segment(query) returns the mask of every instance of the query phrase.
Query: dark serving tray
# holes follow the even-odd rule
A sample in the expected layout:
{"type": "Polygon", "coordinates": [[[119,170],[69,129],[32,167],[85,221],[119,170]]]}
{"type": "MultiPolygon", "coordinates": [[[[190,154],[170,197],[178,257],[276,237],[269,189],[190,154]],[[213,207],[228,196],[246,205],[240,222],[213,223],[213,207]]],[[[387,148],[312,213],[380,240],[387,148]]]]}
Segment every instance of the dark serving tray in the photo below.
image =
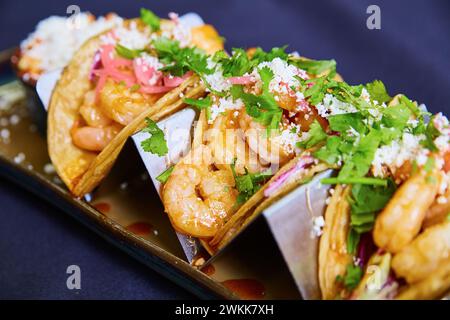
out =
{"type": "Polygon", "coordinates": [[[186,261],[180,245],[134,145],[129,141],[110,174],[92,195],[89,202],[75,198],[71,195],[51,168],[47,150],[45,135],[40,132],[38,124],[33,119],[40,118],[35,107],[34,92],[16,79],[8,62],[13,50],[0,52],[0,176],[14,182],[59,208],[128,254],[201,298],[210,299],[218,298],[231,299],[299,299],[299,294],[278,250],[265,232],[253,232],[251,237],[244,237],[234,244],[211,264],[201,269],[191,265],[186,261]]]}

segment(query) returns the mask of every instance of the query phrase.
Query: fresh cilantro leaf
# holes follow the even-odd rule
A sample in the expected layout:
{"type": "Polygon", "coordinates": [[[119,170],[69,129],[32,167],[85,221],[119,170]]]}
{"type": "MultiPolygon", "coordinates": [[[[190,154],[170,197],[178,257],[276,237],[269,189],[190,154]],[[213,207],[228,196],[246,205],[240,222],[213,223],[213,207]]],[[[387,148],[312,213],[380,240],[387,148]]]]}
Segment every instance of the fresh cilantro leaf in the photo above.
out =
{"type": "Polygon", "coordinates": [[[376,130],[372,130],[366,135],[361,137],[359,142],[350,153],[346,154],[344,158],[344,164],[339,173],[339,178],[358,177],[365,176],[370,168],[372,162],[376,151],[380,143],[381,139],[380,132],[376,130]]]}
{"type": "Polygon", "coordinates": [[[361,113],[357,112],[355,113],[350,113],[334,115],[328,117],[330,128],[333,131],[344,133],[353,128],[359,133],[363,134],[366,130],[366,126],[363,122],[364,118],[361,113]]]}
{"type": "Polygon", "coordinates": [[[171,40],[165,37],[161,37],[156,39],[152,42],[153,46],[156,51],[160,61],[166,65],[166,66],[160,69],[163,71],[169,73],[175,76],[182,76],[189,71],[193,71],[199,75],[210,74],[215,70],[208,68],[207,55],[204,51],[196,47],[187,47],[181,48],[179,42],[175,40],[171,40]]]}
{"type": "Polygon", "coordinates": [[[351,207],[351,229],[360,234],[372,230],[376,215],[380,211],[384,208],[392,197],[396,190],[395,183],[391,180],[385,181],[388,183],[384,186],[380,185],[356,184],[352,185],[351,195],[349,200],[351,207]]]}
{"type": "Polygon", "coordinates": [[[374,81],[365,85],[366,89],[370,95],[371,99],[376,101],[380,103],[385,103],[391,100],[392,99],[388,93],[383,82],[379,80],[374,80],[374,81]]]}
{"type": "Polygon", "coordinates": [[[223,74],[226,78],[227,77],[241,76],[250,71],[255,64],[251,63],[245,50],[238,48],[233,48],[231,57],[229,57],[223,52],[225,51],[220,51],[214,55],[213,60],[218,63],[222,66],[223,74]]]}
{"type": "Polygon", "coordinates": [[[146,118],[147,125],[142,131],[150,134],[151,136],[145,140],[141,141],[141,145],[144,151],[161,156],[167,154],[168,150],[167,143],[165,139],[163,131],[159,128],[155,122],[149,118],[146,118]]]}
{"type": "Polygon", "coordinates": [[[115,46],[115,50],[118,55],[124,58],[129,59],[131,60],[140,56],[140,54],[145,50],[135,50],[129,49],[119,44],[118,44],[115,46]]]}
{"type": "Polygon", "coordinates": [[[209,108],[212,104],[212,100],[210,96],[209,96],[205,98],[195,99],[187,98],[183,99],[184,102],[189,105],[196,107],[200,110],[209,108]]]}
{"type": "Polygon", "coordinates": [[[400,95],[399,98],[399,102],[404,105],[408,107],[415,116],[418,117],[418,118],[423,116],[423,113],[417,105],[417,104],[412,101],[404,95],[400,95]]]}
{"type": "Polygon", "coordinates": [[[151,11],[147,9],[143,8],[142,7],[140,11],[141,19],[144,23],[150,27],[153,32],[158,31],[160,28],[160,18],[155,14],[151,11]]]}
{"type": "Polygon", "coordinates": [[[231,166],[231,170],[233,173],[234,179],[236,183],[236,188],[239,193],[237,200],[237,205],[240,205],[247,201],[252,196],[260,189],[263,183],[270,179],[273,174],[269,170],[264,172],[258,173],[249,173],[245,168],[245,174],[238,176],[236,173],[234,162],[231,166]]]}
{"type": "Polygon", "coordinates": [[[402,136],[403,132],[401,129],[392,127],[383,127],[378,129],[376,129],[380,131],[381,141],[380,145],[386,145],[390,144],[393,140],[399,139],[402,136]]]}
{"type": "Polygon", "coordinates": [[[349,254],[354,255],[358,246],[360,239],[360,233],[356,232],[354,229],[350,229],[348,233],[347,242],[347,250],[349,254]]]}
{"type": "Polygon", "coordinates": [[[382,122],[386,127],[395,128],[401,131],[407,126],[407,121],[411,118],[412,114],[411,110],[405,105],[401,104],[389,107],[384,109],[383,112],[382,122]]]}
{"type": "Polygon", "coordinates": [[[342,153],[341,148],[345,145],[345,141],[343,141],[341,137],[337,136],[331,136],[326,140],[326,144],[318,150],[314,152],[314,156],[318,159],[323,161],[331,165],[338,163],[342,158],[342,153]]]}
{"type": "Polygon", "coordinates": [[[328,136],[327,135],[320,124],[317,120],[313,120],[315,121],[310,125],[310,128],[307,135],[307,139],[303,141],[297,142],[299,147],[304,149],[308,149],[326,140],[328,136]]]}
{"type": "Polygon", "coordinates": [[[352,263],[351,263],[347,266],[346,271],[345,277],[339,276],[336,279],[337,282],[341,282],[347,289],[351,291],[357,287],[363,275],[363,271],[361,267],[357,266],[356,266],[352,263]]]}
{"type": "Polygon", "coordinates": [[[269,52],[264,51],[262,48],[258,47],[251,58],[253,65],[256,65],[260,63],[265,61],[269,62],[275,59],[275,58],[279,58],[286,61],[288,60],[289,56],[285,51],[287,47],[287,44],[286,46],[280,47],[276,47],[272,48],[269,52]]]}
{"type": "Polygon", "coordinates": [[[245,93],[241,85],[236,85],[231,88],[231,93],[234,99],[242,99],[246,107],[246,112],[258,122],[263,124],[269,130],[277,129],[281,120],[282,112],[281,108],[280,108],[269,90],[269,84],[273,76],[273,73],[270,68],[265,67],[260,70],[259,71],[261,79],[263,83],[263,93],[260,95],[256,95],[245,93]]]}
{"type": "Polygon", "coordinates": [[[421,141],[421,144],[428,149],[432,151],[437,151],[439,150],[435,144],[434,141],[441,133],[440,132],[434,125],[434,120],[433,122],[434,117],[432,117],[426,126],[422,133],[425,134],[426,139],[421,141]]]}
{"type": "Polygon", "coordinates": [[[174,166],[171,166],[168,168],[159,175],[156,178],[156,180],[163,184],[166,183],[172,172],[174,168],[174,166]]]}
{"type": "Polygon", "coordinates": [[[236,187],[239,193],[237,200],[237,205],[240,205],[244,203],[254,194],[261,188],[262,184],[268,180],[273,175],[269,170],[265,172],[252,174],[248,172],[245,168],[245,174],[238,176],[235,171],[235,166],[234,162],[231,166],[232,172],[235,179],[236,187]]]}
{"type": "Polygon", "coordinates": [[[333,60],[316,60],[298,59],[299,58],[291,60],[294,65],[301,69],[305,70],[308,74],[319,75],[327,71],[327,74],[331,74],[334,75],[336,71],[336,61],[332,59],[333,60]]]}
{"type": "Polygon", "coordinates": [[[202,98],[195,100],[197,99],[185,98],[183,101],[187,104],[195,107],[199,110],[201,110],[205,109],[206,111],[206,115],[207,119],[210,119],[211,117],[211,112],[212,100],[210,96],[206,96],[208,97],[202,99],[202,98]]]}

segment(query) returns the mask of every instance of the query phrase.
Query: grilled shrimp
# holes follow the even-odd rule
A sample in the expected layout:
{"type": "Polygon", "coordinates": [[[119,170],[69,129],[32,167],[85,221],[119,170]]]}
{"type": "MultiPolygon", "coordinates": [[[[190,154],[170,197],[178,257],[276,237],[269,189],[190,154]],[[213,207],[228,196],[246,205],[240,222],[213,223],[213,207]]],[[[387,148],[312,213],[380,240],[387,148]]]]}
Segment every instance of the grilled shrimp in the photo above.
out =
{"type": "Polygon", "coordinates": [[[264,171],[266,169],[263,163],[258,159],[258,155],[246,144],[242,131],[238,129],[231,112],[226,113],[228,114],[220,115],[216,118],[207,138],[208,144],[211,148],[214,159],[215,165],[220,168],[223,165],[231,165],[235,160],[235,169],[237,174],[245,174],[245,169],[252,173],[264,171]]]}
{"type": "Polygon", "coordinates": [[[72,142],[78,147],[90,151],[98,152],[102,151],[107,144],[117,135],[122,128],[122,126],[116,123],[110,125],[103,128],[99,128],[87,126],[75,128],[71,130],[72,142]]]}
{"type": "Polygon", "coordinates": [[[161,96],[161,94],[143,94],[139,92],[134,92],[130,89],[120,84],[115,83],[112,79],[108,79],[99,94],[99,106],[105,115],[117,122],[123,125],[127,125],[145,110],[151,107],[161,96]]]}
{"type": "Polygon", "coordinates": [[[283,146],[281,139],[277,139],[277,134],[272,129],[271,133],[268,133],[267,128],[261,124],[257,122],[249,115],[245,112],[241,112],[239,116],[239,124],[244,133],[247,142],[251,150],[259,155],[259,157],[268,163],[284,165],[284,164],[295,156],[295,152],[283,146]]]}
{"type": "Polygon", "coordinates": [[[409,244],[420,231],[426,212],[434,200],[438,191],[439,185],[438,181],[440,180],[441,176],[438,171],[433,171],[428,174],[423,170],[411,177],[401,185],[387,205],[378,216],[375,222],[374,233],[374,240],[377,246],[392,253],[396,253],[409,244]]]}
{"type": "Polygon", "coordinates": [[[211,151],[207,146],[201,145],[195,147],[186,157],[175,166],[163,190],[163,202],[170,219],[175,228],[181,232],[196,237],[212,237],[234,211],[237,195],[234,178],[231,170],[220,170],[214,171],[210,169],[212,162],[211,151]]]}
{"type": "Polygon", "coordinates": [[[104,114],[100,108],[98,108],[95,102],[95,90],[87,92],[84,98],[84,102],[80,108],[80,113],[87,125],[93,127],[102,128],[110,125],[113,121],[104,114]]]}
{"type": "Polygon", "coordinates": [[[405,278],[408,283],[414,283],[424,279],[436,270],[440,264],[450,257],[450,220],[446,222],[436,225],[427,229],[422,233],[407,246],[394,256],[392,263],[392,267],[398,277],[405,278]]]}
{"type": "Polygon", "coordinates": [[[423,224],[424,228],[427,228],[433,225],[443,222],[447,217],[450,212],[450,186],[448,186],[445,194],[437,198],[428,210],[423,224]]]}

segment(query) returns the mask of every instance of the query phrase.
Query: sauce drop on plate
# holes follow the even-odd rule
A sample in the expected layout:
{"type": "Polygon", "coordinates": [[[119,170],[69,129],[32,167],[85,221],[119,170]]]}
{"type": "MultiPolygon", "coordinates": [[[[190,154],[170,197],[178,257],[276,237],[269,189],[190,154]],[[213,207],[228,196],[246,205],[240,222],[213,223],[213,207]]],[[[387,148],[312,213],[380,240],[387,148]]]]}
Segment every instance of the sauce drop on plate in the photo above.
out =
{"type": "Polygon", "coordinates": [[[222,282],[223,285],[243,299],[250,299],[248,300],[257,299],[262,299],[265,294],[265,288],[263,284],[259,281],[254,279],[233,279],[227,280],[222,282]]]}
{"type": "Polygon", "coordinates": [[[150,223],[144,222],[136,222],[126,227],[126,229],[135,234],[140,236],[144,236],[148,235],[152,232],[153,228],[153,227],[150,223]]]}
{"type": "Polygon", "coordinates": [[[111,205],[105,202],[100,202],[95,204],[94,203],[93,207],[103,214],[105,215],[110,212],[111,208],[111,205]]]}

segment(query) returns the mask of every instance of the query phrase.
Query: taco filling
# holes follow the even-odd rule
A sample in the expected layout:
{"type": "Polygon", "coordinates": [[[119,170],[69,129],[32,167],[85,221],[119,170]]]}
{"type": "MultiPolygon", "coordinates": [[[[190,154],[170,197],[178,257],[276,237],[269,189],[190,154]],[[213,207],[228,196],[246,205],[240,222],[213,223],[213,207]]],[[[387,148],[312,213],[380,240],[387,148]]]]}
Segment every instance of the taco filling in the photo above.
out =
{"type": "Polygon", "coordinates": [[[174,67],[166,56],[175,56],[186,64],[193,61],[204,52],[211,53],[222,48],[222,40],[211,25],[202,25],[194,28],[186,27],[174,12],[168,15],[170,19],[161,19],[149,10],[142,9],[140,19],[127,20],[120,25],[86,42],[65,70],[53,93],[49,109],[49,147],[50,155],[60,176],[75,195],[82,195],[92,190],[109,170],[127,137],[143,126],[145,117],[154,117],[158,119],[182,107],[181,97],[185,95],[197,97],[204,94],[204,89],[199,86],[196,78],[187,66],[174,67]]]}
{"type": "Polygon", "coordinates": [[[186,103],[201,110],[201,116],[196,128],[190,153],[172,168],[170,175],[165,175],[162,196],[166,211],[174,226],[178,231],[191,236],[202,238],[209,251],[213,252],[227,243],[241,227],[279,197],[310,178],[316,173],[327,169],[328,165],[311,156],[311,149],[305,143],[309,130],[327,130],[329,122],[317,112],[308,95],[312,82],[325,76],[340,82],[340,77],[336,74],[334,61],[313,61],[285,53],[285,48],[275,48],[267,53],[259,48],[250,50],[234,49],[231,56],[221,51],[206,58],[206,69],[196,73],[210,93],[207,97],[198,99],[183,99],[186,103]]]}
{"type": "Polygon", "coordinates": [[[317,148],[313,156],[337,168],[339,173],[333,178],[323,179],[321,183],[337,185],[331,190],[325,215],[325,224],[320,241],[319,256],[319,280],[323,299],[434,299],[443,296],[450,287],[450,224],[449,220],[450,206],[450,127],[447,118],[440,113],[433,115],[404,95],[390,96],[380,80],[335,95],[325,91],[319,107],[319,114],[325,115],[329,123],[329,131],[310,132],[308,142],[317,148]],[[363,95],[359,99],[354,90],[362,91],[363,95]],[[344,104],[347,111],[342,112],[344,104]]]}

